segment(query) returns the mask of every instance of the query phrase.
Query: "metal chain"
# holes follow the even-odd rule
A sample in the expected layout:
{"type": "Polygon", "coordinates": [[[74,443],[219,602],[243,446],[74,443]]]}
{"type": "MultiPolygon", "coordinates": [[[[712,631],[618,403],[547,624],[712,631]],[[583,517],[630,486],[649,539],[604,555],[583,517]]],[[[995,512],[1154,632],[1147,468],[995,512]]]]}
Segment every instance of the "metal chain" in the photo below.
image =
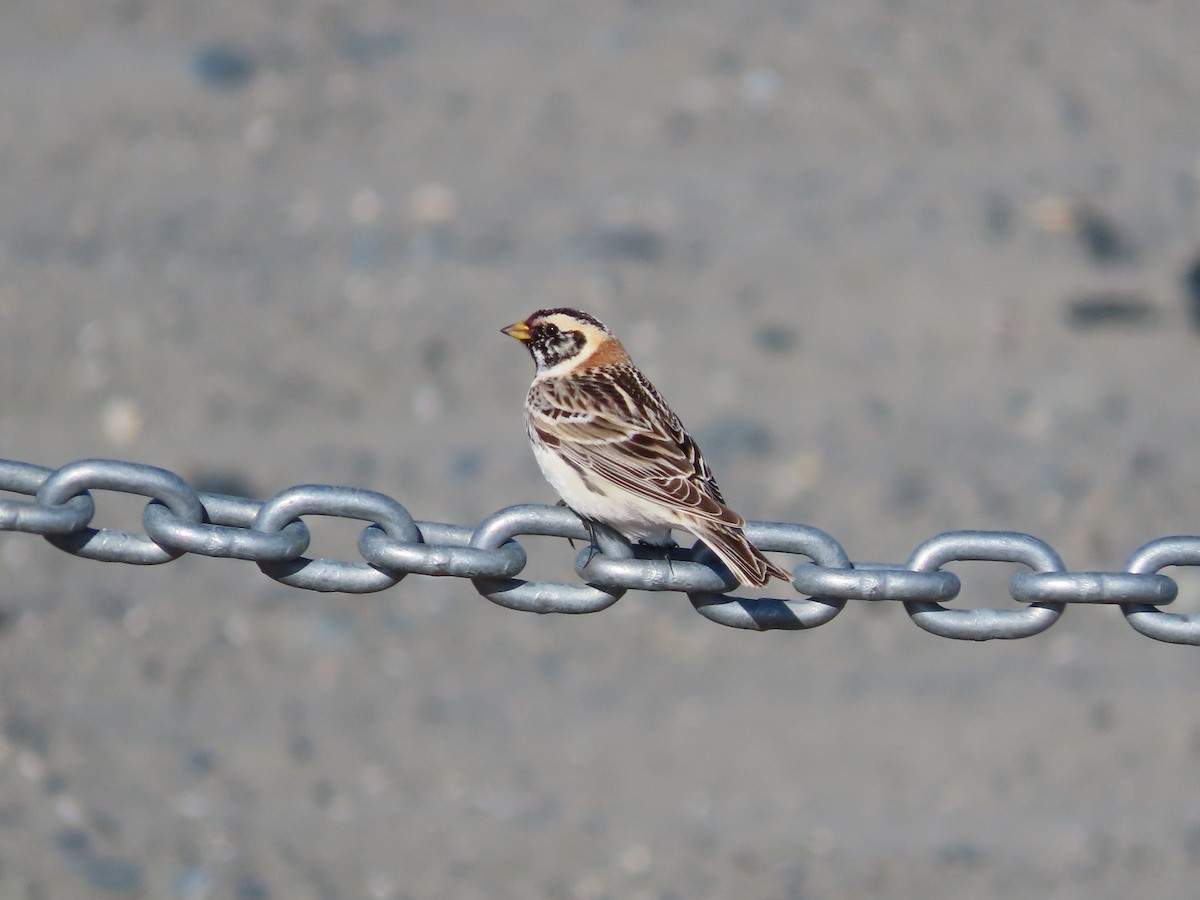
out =
{"type": "Polygon", "coordinates": [[[805,557],[794,565],[792,586],[807,599],[744,598],[728,595],[738,584],[703,544],[668,551],[632,545],[607,528],[590,532],[574,513],[562,507],[517,504],[494,513],[474,527],[415,520],[403,505],[382,493],[351,487],[306,484],[288,488],[263,501],[193,490],[183,478],[165,469],[126,461],[86,459],[53,469],[0,459],[0,491],[33,497],[27,500],[0,497],[0,530],[39,534],[64,551],[90,559],[144,565],[167,562],[185,554],[252,560],[271,578],[306,590],[363,593],[390,588],[409,574],[470,579],[478,593],[503,607],[541,613],[589,613],[612,606],[628,589],[685,592],[698,612],[718,624],[750,630],[805,630],[831,621],[848,601],[900,601],[917,626],[943,637],[975,641],[1027,637],[1044,631],[1057,621],[1066,604],[1114,604],[1137,632],[1160,641],[1200,646],[1200,616],[1161,612],[1177,595],[1177,582],[1158,571],[1167,566],[1200,566],[1200,536],[1162,537],[1135,551],[1121,572],[1068,572],[1054,548],[1030,535],[1016,532],[956,531],[935,535],[918,546],[904,564],[852,563],[836,539],[812,525],[749,521],[746,535],[763,550],[805,557]],[[1009,594],[1023,608],[971,609],[946,607],[962,591],[960,577],[944,568],[950,561],[1012,561],[1030,569],[1011,576],[1009,594]],[[525,535],[555,536],[586,542],[574,560],[582,584],[520,580],[528,557],[516,538],[525,535]],[[311,535],[302,518],[310,514],[368,521],[358,540],[360,561],[306,557],[311,535]],[[95,490],[124,492],[150,498],[143,512],[144,534],[92,526],[95,490]]]}

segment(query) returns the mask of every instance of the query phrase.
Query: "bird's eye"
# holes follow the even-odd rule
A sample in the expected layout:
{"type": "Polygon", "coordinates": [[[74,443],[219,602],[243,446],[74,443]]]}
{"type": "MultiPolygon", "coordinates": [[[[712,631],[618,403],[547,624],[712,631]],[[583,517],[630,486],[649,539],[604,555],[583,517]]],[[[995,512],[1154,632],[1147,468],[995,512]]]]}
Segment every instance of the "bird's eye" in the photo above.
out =
{"type": "Polygon", "coordinates": [[[551,337],[555,336],[560,332],[557,326],[551,323],[546,323],[543,327],[546,334],[551,337]]]}

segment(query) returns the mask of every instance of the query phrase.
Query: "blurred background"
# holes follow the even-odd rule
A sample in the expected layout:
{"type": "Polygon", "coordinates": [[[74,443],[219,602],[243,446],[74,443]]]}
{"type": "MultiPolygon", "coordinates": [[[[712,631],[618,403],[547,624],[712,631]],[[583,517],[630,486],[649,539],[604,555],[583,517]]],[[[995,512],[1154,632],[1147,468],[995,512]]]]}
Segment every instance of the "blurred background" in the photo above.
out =
{"type": "MultiPolygon", "coordinates": [[[[1148,2],[597,2],[13,0],[0,13],[0,456],[52,466],[95,455],[170,467],[200,487],[265,497],[298,482],[350,484],[394,495],[418,518],[470,524],[508,503],[553,501],[530,456],[520,416],[531,361],[499,328],[541,306],[578,305],[609,323],[697,437],[733,505],[749,518],[809,522],[834,534],[854,559],[900,561],[933,532],[963,528],[1023,529],[1051,542],[1071,568],[1120,568],[1133,549],[1157,536],[1200,531],[1197,377],[1200,209],[1200,4],[1148,2]]],[[[1115,609],[1074,609],[1038,638],[976,645],[935,638],[914,627],[897,604],[850,604],[833,623],[807,633],[742,634],[706,623],[681,596],[632,593],[601,615],[545,618],[494,608],[463,581],[416,577],[374,596],[316,595],[272,583],[248,563],[190,558],[150,570],[75,560],[29,535],[0,535],[0,896],[7,898],[539,898],[1182,897],[1200,873],[1200,656],[1135,634],[1115,609]]],[[[1008,565],[962,564],[963,605],[1004,606],[1008,565]]],[[[532,577],[570,576],[570,548],[551,539],[529,541],[532,577]]],[[[137,529],[139,501],[101,493],[96,523],[137,529]]],[[[313,544],[321,556],[352,547],[356,528],[332,524],[313,544]]],[[[1200,611],[1198,577],[1179,569],[1179,611],[1200,611]]]]}

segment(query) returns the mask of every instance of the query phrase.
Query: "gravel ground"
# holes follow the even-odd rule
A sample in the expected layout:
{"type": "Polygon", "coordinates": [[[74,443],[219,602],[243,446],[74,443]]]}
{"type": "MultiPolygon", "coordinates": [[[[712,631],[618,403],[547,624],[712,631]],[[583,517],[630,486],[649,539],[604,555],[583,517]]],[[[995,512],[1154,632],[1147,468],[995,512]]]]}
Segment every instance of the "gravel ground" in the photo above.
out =
{"type": "MultiPolygon", "coordinates": [[[[1187,293],[1200,230],[1200,4],[1165,2],[667,2],[208,2],[17,0],[0,12],[0,454],[49,466],[103,455],[166,466],[196,482],[263,497],[303,481],[360,485],[396,496],[419,518],[471,524],[510,502],[550,502],[519,422],[530,361],[498,328],[542,305],[580,305],[611,324],[697,436],[735,506],[748,517],[810,522],[838,536],[854,559],[901,560],[931,533],[958,528],[1019,528],[1050,541],[1072,568],[1114,568],[1150,537],[1199,530],[1196,298],[1187,293]]],[[[249,564],[189,558],[148,570],[76,560],[27,535],[0,535],[0,895],[4,898],[726,898],[1173,898],[1191,895],[1200,866],[1200,719],[1197,652],[1143,639],[1112,609],[1074,609],[1038,638],[976,645],[935,638],[914,627],[898,606],[852,604],[830,625],[804,633],[746,634],[708,624],[679,596],[633,593],[601,615],[545,618],[494,608],[459,580],[412,578],[380,595],[316,595],[274,584],[249,564]]],[[[1005,565],[962,565],[965,605],[1004,605],[1005,565]]],[[[569,551],[549,538],[528,542],[535,576],[569,573],[569,551]]],[[[105,492],[96,521],[136,529],[140,504],[105,492]]],[[[325,556],[348,551],[355,529],[330,523],[314,543],[325,556]]],[[[1180,569],[1181,611],[1200,611],[1200,578],[1180,569]]]]}

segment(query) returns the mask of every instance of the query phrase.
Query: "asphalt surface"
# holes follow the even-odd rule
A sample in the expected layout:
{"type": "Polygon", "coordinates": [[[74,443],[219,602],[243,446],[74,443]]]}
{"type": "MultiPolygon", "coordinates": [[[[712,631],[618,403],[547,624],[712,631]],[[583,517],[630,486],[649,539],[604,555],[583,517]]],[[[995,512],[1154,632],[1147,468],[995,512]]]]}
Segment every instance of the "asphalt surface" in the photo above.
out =
{"type": "MultiPolygon", "coordinates": [[[[732,504],[749,518],[809,522],[835,535],[856,560],[901,561],[930,534],[959,528],[1022,529],[1051,543],[1072,569],[1114,569],[1151,537],[1200,532],[1195,259],[1200,231],[1200,6],[1184,3],[692,2],[294,3],[41,0],[0,10],[0,453],[48,466],[100,455],[164,466],[202,485],[263,497],[296,483],[352,484],[394,495],[418,518],[471,524],[508,503],[553,501],[531,458],[519,416],[531,363],[498,328],[541,306],[578,305],[607,321],[696,435],[732,504]]],[[[1046,634],[1014,642],[958,643],[921,632],[896,604],[851,604],[831,624],[803,633],[742,634],[704,621],[681,596],[632,593],[603,614],[544,618],[493,607],[463,581],[413,577],[379,595],[317,595],[272,583],[251,564],[191,558],[149,569],[75,560],[30,535],[0,535],[0,897],[7,898],[790,898],[1174,898],[1192,895],[1200,863],[1200,655],[1136,635],[1115,609],[1071,608],[1046,634]]],[[[1004,606],[1008,565],[962,564],[963,605],[1004,606]]],[[[531,575],[570,577],[570,550],[560,540],[529,540],[531,575]]],[[[104,492],[96,523],[137,529],[140,503],[104,492]]],[[[355,528],[314,523],[318,553],[351,552],[355,528]]],[[[1180,569],[1180,612],[1200,612],[1200,577],[1180,569]]]]}

